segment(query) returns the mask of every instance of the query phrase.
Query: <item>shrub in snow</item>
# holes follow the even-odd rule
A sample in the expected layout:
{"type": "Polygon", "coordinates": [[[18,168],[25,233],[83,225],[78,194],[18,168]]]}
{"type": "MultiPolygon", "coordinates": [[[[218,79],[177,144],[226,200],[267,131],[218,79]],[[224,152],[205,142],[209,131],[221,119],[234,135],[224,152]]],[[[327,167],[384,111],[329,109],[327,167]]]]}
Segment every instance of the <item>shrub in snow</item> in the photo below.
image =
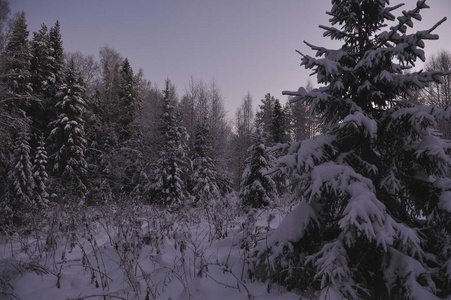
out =
{"type": "Polygon", "coordinates": [[[268,150],[265,145],[264,133],[259,129],[252,137],[252,143],[247,152],[247,157],[245,161],[246,165],[243,173],[239,196],[242,200],[242,205],[245,207],[252,207],[256,208],[266,206],[268,206],[276,195],[276,186],[272,178],[267,173],[273,167],[274,158],[268,150]]]}
{"type": "Polygon", "coordinates": [[[451,117],[451,109],[418,106],[403,99],[432,82],[440,82],[444,72],[406,72],[418,58],[424,61],[424,40],[439,38],[432,33],[438,24],[430,29],[411,34],[407,33],[407,27],[412,27],[414,21],[421,20],[420,11],[429,7],[420,0],[411,11],[404,11],[393,26],[385,28],[385,21],[395,21],[392,11],[399,7],[386,7],[387,0],[334,0],[330,14],[332,27],[322,26],[326,36],[343,42],[341,49],[335,50],[309,45],[316,53],[316,58],[303,54],[302,65],[313,70],[322,86],[309,92],[302,88],[295,92],[284,92],[295,97],[291,101],[301,101],[312,106],[312,111],[323,116],[326,123],[337,124],[330,132],[315,139],[286,145],[287,155],[279,159],[279,171],[291,178],[299,204],[268,239],[256,247],[255,254],[255,275],[307,292],[320,299],[439,299],[450,295],[451,181],[446,175],[450,165],[450,142],[441,139],[435,128],[438,120],[451,117]]]}

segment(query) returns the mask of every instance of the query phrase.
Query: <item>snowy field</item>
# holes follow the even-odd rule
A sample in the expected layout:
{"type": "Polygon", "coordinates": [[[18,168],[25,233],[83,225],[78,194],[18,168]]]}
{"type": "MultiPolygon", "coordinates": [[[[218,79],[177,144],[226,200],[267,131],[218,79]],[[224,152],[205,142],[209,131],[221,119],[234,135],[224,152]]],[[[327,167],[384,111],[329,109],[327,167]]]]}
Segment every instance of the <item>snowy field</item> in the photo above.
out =
{"type": "Polygon", "coordinates": [[[276,285],[253,280],[247,275],[252,249],[258,242],[264,242],[290,209],[278,209],[256,210],[248,214],[238,214],[230,203],[224,203],[212,203],[206,207],[192,209],[177,213],[172,213],[149,206],[106,206],[98,208],[74,207],[54,208],[17,233],[1,237],[0,274],[1,299],[21,299],[25,300],[52,299],[261,299],[299,299],[300,295],[276,285]]]}

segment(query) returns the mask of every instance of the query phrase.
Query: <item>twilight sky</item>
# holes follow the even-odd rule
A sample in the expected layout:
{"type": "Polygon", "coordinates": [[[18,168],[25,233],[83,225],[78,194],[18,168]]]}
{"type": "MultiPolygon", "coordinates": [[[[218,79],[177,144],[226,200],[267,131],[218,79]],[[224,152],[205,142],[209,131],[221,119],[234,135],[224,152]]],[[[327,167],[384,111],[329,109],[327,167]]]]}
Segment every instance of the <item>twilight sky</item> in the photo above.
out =
{"type": "MultiPolygon", "coordinates": [[[[56,21],[60,20],[63,44],[66,51],[80,51],[84,54],[97,56],[101,47],[107,45],[129,59],[136,73],[140,67],[144,70],[145,77],[162,88],[166,76],[176,85],[179,96],[183,95],[191,76],[209,83],[213,78],[221,90],[225,100],[225,106],[231,119],[243,98],[249,91],[256,107],[265,94],[269,92],[284,103],[287,99],[281,95],[281,90],[295,90],[306,83],[310,72],[299,66],[301,57],[294,50],[315,55],[302,41],[320,46],[333,47],[329,39],[322,37],[323,32],[318,25],[329,25],[326,13],[331,7],[331,0],[191,0],[187,1],[169,0],[10,0],[11,12],[25,10],[30,36],[44,23],[50,28],[56,21]]],[[[445,16],[449,19],[434,32],[440,35],[439,41],[426,41],[426,56],[443,49],[451,51],[451,0],[428,0],[428,5],[432,7],[422,13],[423,21],[415,23],[414,31],[426,29],[445,16]]],[[[402,2],[407,4],[394,13],[398,17],[402,10],[411,10],[417,1],[411,0],[391,0],[391,5],[402,2]]],[[[316,78],[311,77],[312,83],[316,84],[316,78]]],[[[418,64],[417,69],[421,68],[422,64],[418,64]]]]}

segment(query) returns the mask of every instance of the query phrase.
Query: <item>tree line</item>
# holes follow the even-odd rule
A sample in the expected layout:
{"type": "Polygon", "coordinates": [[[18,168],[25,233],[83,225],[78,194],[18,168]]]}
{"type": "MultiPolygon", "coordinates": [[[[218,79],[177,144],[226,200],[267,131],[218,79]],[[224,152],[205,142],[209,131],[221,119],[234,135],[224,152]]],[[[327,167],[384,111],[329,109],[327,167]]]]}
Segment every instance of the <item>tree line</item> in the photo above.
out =
{"type": "MultiPolygon", "coordinates": [[[[268,174],[281,152],[274,151],[275,145],[310,139],[333,128],[334,124],[325,122],[325,116],[312,111],[304,102],[283,102],[269,94],[264,95],[255,113],[251,94],[246,94],[231,123],[227,117],[220,89],[215,82],[208,83],[192,78],[181,97],[168,77],[163,89],[144,78],[142,70],[134,72],[128,59],[107,45],[100,49],[98,62],[92,55],[86,56],[79,52],[64,52],[59,22],[49,29],[44,23],[30,38],[24,11],[8,19],[9,9],[2,1],[0,17],[1,32],[0,133],[3,142],[0,146],[0,182],[1,200],[9,222],[17,216],[45,207],[51,202],[97,204],[121,201],[137,201],[141,203],[154,203],[177,209],[186,205],[195,205],[237,190],[243,202],[250,206],[269,205],[269,199],[286,192],[289,184],[285,178],[273,178],[269,181],[268,174]]],[[[444,84],[433,83],[410,97],[414,101],[443,108],[450,104],[451,86],[449,76],[444,76],[444,84]]],[[[426,69],[448,70],[451,63],[451,53],[443,51],[429,59],[426,69]]],[[[451,137],[451,127],[447,121],[442,121],[439,125],[444,137],[451,137]]],[[[308,92],[314,88],[310,81],[304,86],[308,92]]]]}
{"type": "Polygon", "coordinates": [[[163,89],[144,78],[142,69],[135,73],[128,59],[107,45],[100,49],[98,62],[92,55],[65,51],[58,21],[49,29],[45,24],[31,36],[27,27],[25,11],[8,18],[8,3],[2,1],[1,36],[0,136],[3,142],[0,146],[0,186],[5,222],[19,221],[25,215],[47,206],[51,203],[84,203],[90,205],[121,201],[136,201],[163,205],[176,209],[188,204],[195,205],[240,189],[252,135],[260,128],[271,136],[268,142],[274,144],[314,136],[308,119],[301,121],[293,115],[307,112],[304,106],[286,104],[283,108],[280,101],[269,94],[265,95],[256,115],[253,108],[252,95],[246,95],[232,122],[228,118],[223,104],[224,100],[220,90],[215,82],[208,83],[192,78],[182,96],[178,96],[176,87],[167,78],[163,89]]]}

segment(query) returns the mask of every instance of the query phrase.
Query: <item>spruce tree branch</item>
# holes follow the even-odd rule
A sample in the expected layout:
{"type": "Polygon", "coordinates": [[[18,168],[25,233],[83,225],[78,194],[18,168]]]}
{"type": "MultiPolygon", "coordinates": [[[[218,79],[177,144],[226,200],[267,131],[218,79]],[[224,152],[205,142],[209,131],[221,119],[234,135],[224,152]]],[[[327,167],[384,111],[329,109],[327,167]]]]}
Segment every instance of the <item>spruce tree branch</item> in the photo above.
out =
{"type": "Polygon", "coordinates": [[[447,17],[442,18],[440,21],[439,21],[432,27],[428,30],[428,33],[430,33],[434,30],[444,22],[447,20],[447,17]]]}
{"type": "MultiPolygon", "coordinates": [[[[305,58],[305,55],[298,50],[294,50],[303,57],[305,58]]],[[[305,40],[304,43],[306,43],[305,40]]]]}

